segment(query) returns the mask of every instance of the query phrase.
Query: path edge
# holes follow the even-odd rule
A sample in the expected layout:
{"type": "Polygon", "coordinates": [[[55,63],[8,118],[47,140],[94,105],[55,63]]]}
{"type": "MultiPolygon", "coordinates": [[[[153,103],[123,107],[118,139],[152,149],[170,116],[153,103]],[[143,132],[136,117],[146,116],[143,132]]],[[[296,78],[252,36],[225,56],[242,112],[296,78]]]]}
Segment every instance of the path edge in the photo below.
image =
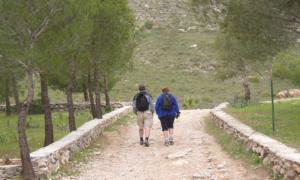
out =
{"type": "Polygon", "coordinates": [[[224,130],[227,133],[244,142],[248,149],[255,153],[257,153],[262,160],[264,165],[270,167],[273,171],[275,173],[282,175],[286,179],[293,179],[300,180],[300,155],[299,151],[284,144],[270,137],[255,131],[255,130],[239,121],[239,120],[230,115],[223,110],[225,108],[230,104],[225,102],[211,110],[209,118],[211,120],[220,128],[224,130]]]}
{"type": "MultiPolygon", "coordinates": [[[[102,119],[94,119],[87,122],[80,127],[75,131],[72,132],[55,142],[45,147],[39,149],[35,151],[30,154],[31,158],[34,168],[34,170],[38,178],[48,178],[52,173],[57,172],[61,165],[68,163],[73,156],[78,152],[87,147],[97,138],[101,135],[104,129],[122,117],[130,113],[132,109],[132,106],[125,106],[104,115],[102,119]]],[[[0,166],[0,179],[12,179],[17,176],[21,173],[22,169],[21,165],[9,165],[5,166],[0,166]]]]}

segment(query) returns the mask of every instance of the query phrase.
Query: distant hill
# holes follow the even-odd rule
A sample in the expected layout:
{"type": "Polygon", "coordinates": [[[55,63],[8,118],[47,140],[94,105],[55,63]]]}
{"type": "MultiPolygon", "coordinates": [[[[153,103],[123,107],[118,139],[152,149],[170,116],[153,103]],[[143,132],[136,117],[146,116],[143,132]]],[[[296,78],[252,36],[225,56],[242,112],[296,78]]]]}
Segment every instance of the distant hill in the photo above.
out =
{"type": "MultiPolygon", "coordinates": [[[[130,100],[136,91],[136,88],[139,83],[144,83],[155,98],[160,92],[160,88],[164,86],[168,86],[181,102],[181,105],[192,107],[212,107],[220,102],[233,100],[233,97],[242,96],[243,90],[239,79],[233,79],[225,81],[220,81],[215,78],[216,71],[219,61],[214,45],[215,38],[218,32],[214,25],[207,24],[200,21],[191,5],[189,0],[129,0],[131,6],[135,12],[137,20],[137,24],[144,27],[144,37],[139,43],[135,53],[133,69],[125,74],[120,82],[115,86],[111,93],[114,100],[130,100]]],[[[269,98],[269,84],[267,79],[257,75],[251,84],[253,100],[269,98]]],[[[291,86],[289,82],[276,81],[275,84],[276,91],[291,86]]]]}

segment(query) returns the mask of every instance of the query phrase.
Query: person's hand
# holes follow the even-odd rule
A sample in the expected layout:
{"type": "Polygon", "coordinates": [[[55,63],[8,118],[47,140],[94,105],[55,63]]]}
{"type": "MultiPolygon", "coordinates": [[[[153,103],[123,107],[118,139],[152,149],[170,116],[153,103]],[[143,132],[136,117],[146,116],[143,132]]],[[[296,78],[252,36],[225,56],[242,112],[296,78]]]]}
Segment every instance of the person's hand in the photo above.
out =
{"type": "Polygon", "coordinates": [[[180,115],[181,112],[177,112],[176,117],[176,119],[178,119],[180,115]]]}

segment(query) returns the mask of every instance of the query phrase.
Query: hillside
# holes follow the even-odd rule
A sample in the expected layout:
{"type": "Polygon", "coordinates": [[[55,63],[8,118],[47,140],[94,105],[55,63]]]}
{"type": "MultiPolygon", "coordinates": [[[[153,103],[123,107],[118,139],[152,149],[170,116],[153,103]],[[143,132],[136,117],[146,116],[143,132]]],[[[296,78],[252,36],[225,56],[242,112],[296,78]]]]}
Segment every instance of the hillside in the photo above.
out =
{"type": "MultiPolygon", "coordinates": [[[[116,85],[111,93],[114,100],[130,100],[136,91],[137,84],[142,83],[146,84],[150,92],[155,96],[159,95],[161,86],[168,86],[181,102],[181,104],[190,104],[191,107],[207,107],[215,105],[220,102],[225,101],[232,100],[234,96],[242,96],[243,90],[239,79],[235,79],[224,81],[217,80],[215,77],[215,68],[219,63],[217,53],[214,47],[214,42],[218,31],[210,25],[205,25],[197,20],[195,12],[191,9],[190,0],[130,0],[130,5],[135,12],[138,26],[146,26],[143,38],[139,43],[136,49],[134,59],[134,64],[132,70],[124,75],[121,81],[116,85]]],[[[269,83],[267,79],[263,77],[258,77],[256,81],[250,85],[254,100],[260,98],[269,99],[269,83]]],[[[288,88],[291,84],[280,81],[275,81],[275,87],[276,91],[280,89],[288,88]]]]}
{"type": "MultiPolygon", "coordinates": [[[[220,63],[218,53],[215,48],[215,39],[218,33],[218,28],[213,24],[202,23],[198,13],[192,7],[191,0],[129,0],[130,6],[135,13],[137,26],[141,31],[139,40],[134,54],[132,69],[125,73],[120,75],[121,79],[110,92],[112,101],[130,101],[136,92],[138,83],[142,83],[146,85],[151,94],[155,97],[159,95],[161,87],[166,86],[170,87],[171,91],[177,96],[181,104],[188,108],[206,108],[211,107],[223,101],[231,101],[238,96],[243,96],[243,90],[240,79],[231,79],[224,81],[216,79],[216,69],[220,63]]],[[[255,80],[250,84],[253,100],[269,100],[269,83],[267,77],[263,77],[256,75],[255,80]]],[[[49,93],[52,103],[59,103],[66,102],[65,92],[50,88],[49,93]]],[[[284,89],[291,88],[295,88],[288,82],[280,80],[275,80],[275,92],[284,89]]],[[[35,99],[40,99],[40,86],[39,77],[35,75],[35,99]]],[[[26,94],[27,88],[24,80],[21,84],[20,94],[22,100],[26,94]]],[[[74,102],[80,102],[84,100],[82,93],[74,93],[74,102]]],[[[210,16],[210,11],[207,15],[210,16]]],[[[201,10],[199,7],[196,9],[201,10]]]]}

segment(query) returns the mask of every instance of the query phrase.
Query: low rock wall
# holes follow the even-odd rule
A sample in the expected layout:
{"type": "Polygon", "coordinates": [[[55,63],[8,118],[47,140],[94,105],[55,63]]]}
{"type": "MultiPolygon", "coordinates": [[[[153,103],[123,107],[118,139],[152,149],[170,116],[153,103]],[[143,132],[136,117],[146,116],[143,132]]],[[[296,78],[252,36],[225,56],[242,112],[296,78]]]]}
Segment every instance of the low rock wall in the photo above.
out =
{"type": "MultiPolygon", "coordinates": [[[[76,130],[67,135],[61,139],[46,147],[44,147],[30,154],[33,163],[34,169],[37,175],[42,178],[46,178],[52,173],[57,171],[60,167],[62,165],[68,162],[73,155],[91,144],[91,142],[101,135],[105,127],[110,125],[119,118],[124,115],[129,113],[131,110],[131,106],[125,106],[121,108],[109,113],[104,115],[102,119],[95,119],[88,122],[83,125],[76,130]]],[[[20,174],[21,170],[21,165],[8,165],[6,166],[0,166],[0,180],[5,179],[10,179],[20,174]]]]}
{"type": "MultiPolygon", "coordinates": [[[[64,112],[68,111],[68,107],[67,103],[53,103],[55,104],[50,104],[50,107],[53,112],[64,112]]],[[[88,103],[74,103],[74,105],[73,106],[75,111],[81,111],[85,110],[90,109],[90,104],[88,103]]],[[[115,102],[113,103],[111,103],[112,108],[114,109],[123,107],[125,103],[121,103],[115,102]]],[[[4,105],[0,105],[0,112],[5,112],[6,110],[6,106],[4,105]]],[[[12,111],[15,111],[15,105],[11,105],[12,111]]],[[[103,107],[106,107],[104,106],[106,105],[102,104],[103,107]]]]}
{"type": "Polygon", "coordinates": [[[262,134],[255,131],[250,127],[242,123],[230,115],[226,113],[222,110],[226,105],[222,104],[222,105],[212,110],[210,114],[210,118],[214,121],[217,126],[223,129],[228,133],[243,141],[247,146],[251,150],[259,155],[262,160],[263,158],[263,164],[272,168],[273,172],[282,175],[285,179],[296,180],[300,180],[300,153],[295,149],[289,147],[282,143],[267,136],[262,134]]]}

